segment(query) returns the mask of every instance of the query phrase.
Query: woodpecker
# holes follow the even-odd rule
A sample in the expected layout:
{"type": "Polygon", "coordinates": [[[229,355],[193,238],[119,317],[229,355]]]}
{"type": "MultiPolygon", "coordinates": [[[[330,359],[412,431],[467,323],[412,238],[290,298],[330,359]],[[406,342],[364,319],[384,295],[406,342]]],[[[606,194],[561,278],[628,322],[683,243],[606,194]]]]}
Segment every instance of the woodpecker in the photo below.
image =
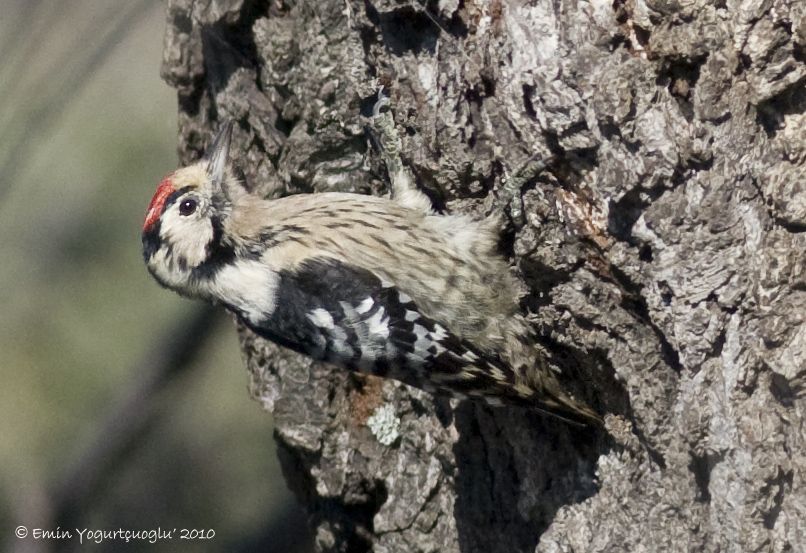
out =
{"type": "Polygon", "coordinates": [[[147,209],[142,232],[143,256],[149,271],[160,284],[185,296],[220,303],[258,335],[295,351],[350,370],[395,379],[430,392],[503,404],[529,407],[581,425],[600,425],[600,415],[565,391],[534,345],[536,338],[517,306],[515,284],[504,258],[497,251],[497,226],[495,220],[474,220],[464,215],[435,213],[428,198],[399,170],[392,177],[391,198],[345,193],[300,194],[268,201],[249,192],[235,176],[229,158],[233,122],[224,122],[203,159],[170,174],[161,181],[147,209]]]}

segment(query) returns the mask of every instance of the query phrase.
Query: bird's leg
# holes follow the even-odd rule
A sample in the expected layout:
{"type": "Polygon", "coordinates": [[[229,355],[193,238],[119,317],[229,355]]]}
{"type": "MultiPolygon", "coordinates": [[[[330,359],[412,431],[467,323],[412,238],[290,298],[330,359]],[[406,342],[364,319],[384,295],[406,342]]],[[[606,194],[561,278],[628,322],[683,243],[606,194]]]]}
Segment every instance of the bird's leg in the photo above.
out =
{"type": "Polygon", "coordinates": [[[381,113],[381,109],[390,103],[388,97],[383,95],[383,85],[378,90],[378,99],[373,108],[371,123],[378,137],[380,154],[386,166],[391,184],[391,196],[394,201],[408,208],[425,212],[429,214],[433,213],[433,207],[429,198],[415,186],[412,172],[404,166],[400,156],[401,140],[396,128],[393,116],[389,109],[381,113]]]}
{"type": "Polygon", "coordinates": [[[524,212],[524,207],[521,192],[524,185],[543,171],[553,159],[553,155],[549,154],[543,156],[539,153],[535,153],[511,175],[505,174],[502,180],[502,185],[494,202],[494,207],[501,212],[508,211],[515,226],[522,227],[526,222],[524,212]]]}

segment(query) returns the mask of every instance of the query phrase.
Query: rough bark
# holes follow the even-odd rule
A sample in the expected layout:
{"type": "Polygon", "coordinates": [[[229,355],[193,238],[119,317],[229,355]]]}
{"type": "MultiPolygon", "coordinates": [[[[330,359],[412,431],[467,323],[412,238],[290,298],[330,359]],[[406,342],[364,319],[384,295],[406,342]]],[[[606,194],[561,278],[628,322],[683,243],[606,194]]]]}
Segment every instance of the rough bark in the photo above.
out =
{"type": "Polygon", "coordinates": [[[384,172],[368,143],[364,120],[380,83],[390,92],[404,160],[439,208],[482,216],[503,208],[502,248],[525,286],[522,301],[555,364],[576,367],[581,386],[608,417],[608,433],[585,432],[526,411],[450,403],[398,384],[357,377],[302,358],[240,330],[253,395],[274,413],[286,479],[307,506],[320,551],[806,551],[806,429],[804,424],[806,365],[806,190],[806,9],[801,1],[614,0],[439,0],[323,0],[319,1],[171,0],[169,6],[163,77],[179,90],[180,154],[185,162],[199,155],[218,119],[236,118],[236,152],[247,183],[264,196],[331,190],[385,193],[384,172]],[[388,427],[374,425],[379,412],[388,415],[388,427]],[[508,189],[516,192],[513,203],[499,201],[508,189]]]}

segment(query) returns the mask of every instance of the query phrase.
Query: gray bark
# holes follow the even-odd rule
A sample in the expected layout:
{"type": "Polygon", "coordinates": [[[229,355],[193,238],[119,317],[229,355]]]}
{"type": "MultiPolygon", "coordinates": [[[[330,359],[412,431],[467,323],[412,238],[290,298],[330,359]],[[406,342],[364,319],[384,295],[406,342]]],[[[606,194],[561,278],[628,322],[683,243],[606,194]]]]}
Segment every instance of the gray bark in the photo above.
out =
{"type": "Polygon", "coordinates": [[[806,8],[801,0],[615,0],[446,0],[423,3],[415,0],[227,1],[170,1],[163,75],[179,92],[180,154],[184,162],[199,156],[214,126],[225,116],[238,120],[235,151],[249,187],[266,196],[332,190],[382,194],[386,185],[377,154],[368,145],[363,114],[371,107],[379,84],[385,84],[402,142],[401,157],[439,207],[482,217],[503,209],[502,248],[524,285],[523,304],[554,363],[575,368],[580,385],[607,416],[608,432],[583,431],[527,411],[451,403],[399,384],[360,377],[309,361],[240,330],[253,396],[273,413],[286,479],[307,507],[320,551],[806,551],[806,429],[804,425],[806,365],[806,190],[806,8]],[[389,427],[376,425],[378,412],[387,414],[389,427]]]}

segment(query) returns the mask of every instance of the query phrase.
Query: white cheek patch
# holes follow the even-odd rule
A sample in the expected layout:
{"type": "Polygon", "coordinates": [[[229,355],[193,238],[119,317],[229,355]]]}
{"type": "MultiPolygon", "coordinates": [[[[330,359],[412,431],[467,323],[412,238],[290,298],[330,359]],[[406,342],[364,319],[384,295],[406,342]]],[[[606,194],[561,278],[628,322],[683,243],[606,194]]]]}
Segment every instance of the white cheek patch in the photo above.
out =
{"type": "Polygon", "coordinates": [[[272,314],[276,306],[276,300],[279,277],[276,273],[257,260],[241,260],[232,264],[222,267],[216,275],[210,285],[210,292],[216,298],[230,305],[244,314],[253,324],[257,324],[264,319],[272,314]]]}
{"type": "Polygon", "coordinates": [[[162,284],[171,288],[180,290],[186,293],[192,293],[193,291],[188,289],[187,275],[187,271],[180,271],[172,256],[168,255],[168,248],[163,244],[154,254],[148,262],[149,267],[162,284]]]}
{"type": "Polygon", "coordinates": [[[163,243],[171,245],[173,258],[182,258],[188,267],[195,267],[204,262],[207,256],[207,248],[213,237],[213,230],[209,220],[184,218],[172,212],[164,216],[161,222],[160,235],[163,243]]]}

